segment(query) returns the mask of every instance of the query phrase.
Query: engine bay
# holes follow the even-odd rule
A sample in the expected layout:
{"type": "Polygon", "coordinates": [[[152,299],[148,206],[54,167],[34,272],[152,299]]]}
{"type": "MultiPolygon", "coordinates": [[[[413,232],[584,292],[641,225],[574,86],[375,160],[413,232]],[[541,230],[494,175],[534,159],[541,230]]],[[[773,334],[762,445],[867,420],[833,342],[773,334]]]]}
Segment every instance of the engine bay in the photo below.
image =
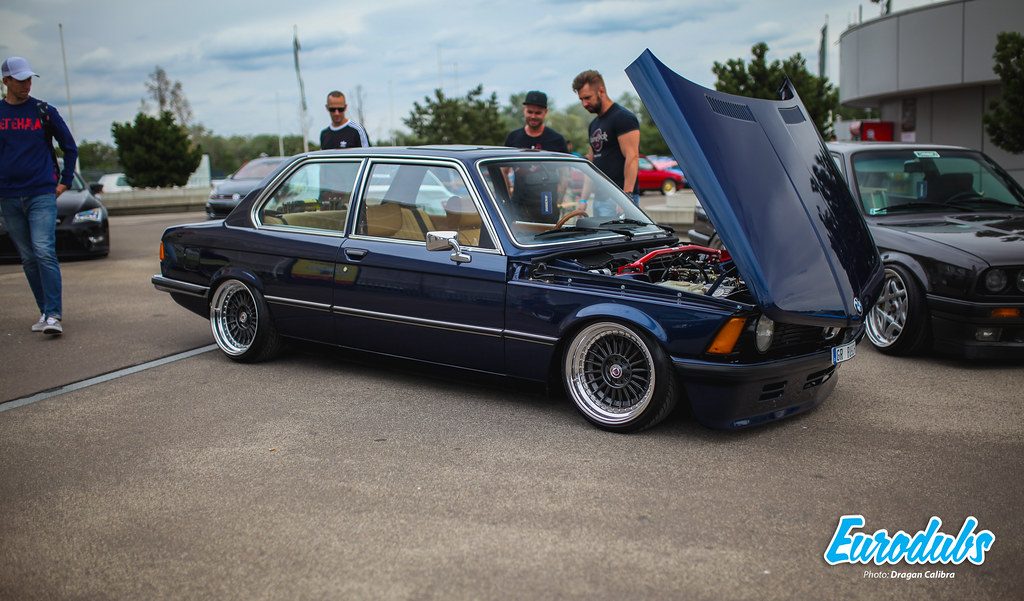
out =
{"type": "Polygon", "coordinates": [[[678,291],[749,303],[753,300],[727,251],[695,245],[684,244],[679,246],[629,250],[615,252],[603,251],[573,256],[561,256],[542,263],[539,268],[552,268],[560,270],[580,271],[615,278],[622,278],[654,284],[678,291]]]}

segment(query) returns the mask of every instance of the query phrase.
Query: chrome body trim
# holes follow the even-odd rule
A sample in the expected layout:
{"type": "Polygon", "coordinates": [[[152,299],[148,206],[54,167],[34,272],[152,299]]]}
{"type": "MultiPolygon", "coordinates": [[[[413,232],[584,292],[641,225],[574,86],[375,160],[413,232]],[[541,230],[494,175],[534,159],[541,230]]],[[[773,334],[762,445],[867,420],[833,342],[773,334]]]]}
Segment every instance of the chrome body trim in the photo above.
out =
{"type": "Polygon", "coordinates": [[[332,312],[358,317],[401,323],[454,331],[463,332],[494,337],[500,337],[505,333],[502,329],[467,325],[450,322],[420,318],[338,306],[331,306],[332,312]]]}
{"type": "Polygon", "coordinates": [[[330,312],[332,308],[331,305],[300,300],[283,297],[264,295],[265,300],[269,303],[304,308],[326,312],[330,312]]]}
{"type": "Polygon", "coordinates": [[[526,342],[548,345],[554,345],[558,340],[559,338],[510,330],[505,330],[503,335],[506,338],[526,342]]]}

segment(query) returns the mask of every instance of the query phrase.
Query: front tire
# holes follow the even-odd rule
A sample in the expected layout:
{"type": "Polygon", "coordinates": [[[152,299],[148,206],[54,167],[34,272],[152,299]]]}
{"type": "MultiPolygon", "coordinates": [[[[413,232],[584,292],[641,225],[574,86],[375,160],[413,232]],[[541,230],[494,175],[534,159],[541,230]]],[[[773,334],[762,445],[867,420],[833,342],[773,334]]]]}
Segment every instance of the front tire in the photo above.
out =
{"type": "Polygon", "coordinates": [[[612,432],[632,432],[642,430],[658,423],[670,414],[676,403],[675,382],[671,364],[661,347],[647,336],[626,325],[607,321],[590,324],[575,334],[565,351],[562,374],[568,395],[585,418],[598,427],[612,432]]]}
{"type": "Polygon", "coordinates": [[[268,360],[277,354],[281,347],[281,340],[271,319],[267,305],[261,294],[239,280],[229,279],[218,286],[211,300],[210,307],[210,317],[211,327],[215,341],[222,351],[232,360],[244,363],[253,363],[268,360]]]}
{"type": "Polygon", "coordinates": [[[672,195],[676,193],[678,186],[675,181],[670,179],[666,179],[661,183],[660,190],[662,195],[672,195]]]}
{"type": "Polygon", "coordinates": [[[928,344],[929,330],[929,319],[923,291],[912,274],[904,267],[894,264],[885,267],[883,289],[879,298],[869,312],[866,322],[866,330],[867,336],[875,348],[884,354],[900,356],[913,354],[923,349],[928,344]]]}

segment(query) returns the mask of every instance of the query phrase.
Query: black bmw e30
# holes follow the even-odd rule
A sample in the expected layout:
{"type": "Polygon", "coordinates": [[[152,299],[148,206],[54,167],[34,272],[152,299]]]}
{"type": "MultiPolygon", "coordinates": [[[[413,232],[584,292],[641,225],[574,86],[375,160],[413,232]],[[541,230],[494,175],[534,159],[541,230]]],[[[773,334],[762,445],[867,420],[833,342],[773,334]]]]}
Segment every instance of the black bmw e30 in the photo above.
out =
{"type": "MultiPolygon", "coordinates": [[[[843,171],[876,242],[885,266],[885,286],[867,318],[867,337],[878,350],[886,354],[907,355],[931,349],[968,358],[1024,359],[1024,189],[1007,173],[985,154],[962,147],[916,144],[844,142],[827,144],[832,157],[843,171]]],[[[721,248],[722,241],[702,209],[697,211],[690,240],[721,248]]]]}
{"type": "Polygon", "coordinates": [[[688,400],[697,419],[711,427],[741,428],[783,418],[818,406],[835,388],[841,363],[853,357],[864,326],[863,308],[872,306],[882,284],[882,265],[864,221],[811,122],[794,118],[807,113],[796,96],[777,102],[736,97],[701,88],[671,72],[647,52],[627,72],[688,172],[698,196],[717,210],[737,241],[732,254],[679,242],[670,230],[654,223],[589,162],[564,154],[475,146],[381,147],[298,155],[262,183],[225,220],[169,228],[161,240],[161,273],[151,280],[183,306],[209,319],[217,345],[232,360],[250,362],[271,358],[287,337],[529,380],[560,382],[585,419],[610,431],[635,431],[657,424],[682,400],[688,400]],[[792,214],[783,221],[769,217],[780,206],[792,214]]]}

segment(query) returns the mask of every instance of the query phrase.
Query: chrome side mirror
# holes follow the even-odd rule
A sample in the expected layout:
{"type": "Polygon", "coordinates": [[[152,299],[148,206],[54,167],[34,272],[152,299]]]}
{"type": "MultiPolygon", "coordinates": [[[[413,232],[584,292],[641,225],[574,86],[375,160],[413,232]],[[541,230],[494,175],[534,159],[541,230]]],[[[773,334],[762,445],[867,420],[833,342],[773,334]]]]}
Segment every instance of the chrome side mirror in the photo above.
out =
{"type": "Polygon", "coordinates": [[[454,231],[431,231],[426,234],[426,247],[428,251],[439,251],[453,249],[449,259],[458,264],[468,263],[472,260],[471,256],[463,252],[457,240],[458,232],[454,231]]]}

